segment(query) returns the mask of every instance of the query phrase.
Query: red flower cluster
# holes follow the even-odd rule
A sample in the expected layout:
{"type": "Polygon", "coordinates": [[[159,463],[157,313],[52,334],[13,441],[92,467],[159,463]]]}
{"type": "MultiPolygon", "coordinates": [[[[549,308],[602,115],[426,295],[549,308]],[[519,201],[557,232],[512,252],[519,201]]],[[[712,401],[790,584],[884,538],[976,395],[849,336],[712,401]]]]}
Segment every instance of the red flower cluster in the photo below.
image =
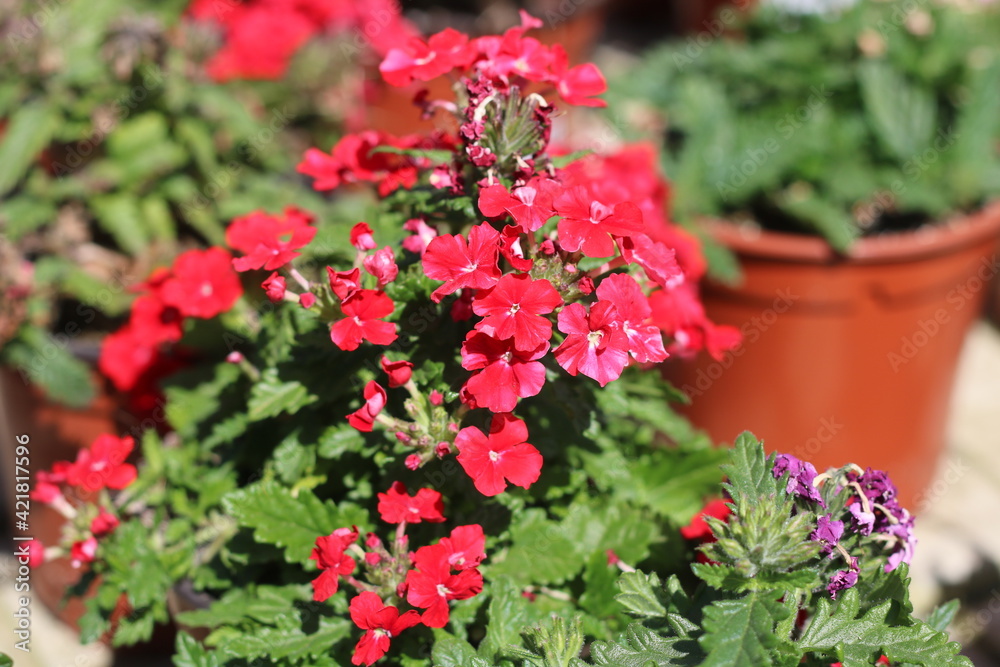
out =
{"type": "Polygon", "coordinates": [[[388,549],[377,535],[369,534],[361,546],[357,528],[340,528],[328,536],[319,537],[310,557],[322,571],[312,583],[315,601],[322,602],[337,593],[341,578],[361,593],[350,602],[351,618],[364,633],[356,646],[352,663],[370,665],[387,653],[392,638],[404,630],[420,623],[435,628],[444,627],[449,619],[449,601],[467,599],[481,592],[484,581],[477,567],[485,557],[485,537],[482,527],[476,524],[457,527],[435,544],[419,548],[415,553],[409,552],[405,528],[412,523],[445,521],[440,493],[424,487],[411,497],[402,483],[396,481],[387,492],[378,494],[378,511],[384,521],[397,525],[395,537],[388,549]],[[415,608],[401,614],[399,608],[385,603],[388,598],[405,601],[415,608]],[[354,577],[359,561],[367,573],[365,582],[354,577]]]}
{"type": "MultiPolygon", "coordinates": [[[[35,484],[29,495],[31,499],[49,505],[71,522],[71,527],[62,534],[73,566],[77,567],[95,560],[99,539],[111,534],[119,525],[118,517],[101,504],[85,503],[78,508],[71,500],[87,501],[106,489],[121,490],[130,485],[137,477],[136,467],[126,461],[134,447],[134,439],[128,436],[120,438],[109,434],[102,434],[86,449],[80,450],[75,461],[56,461],[50,470],[37,472],[35,484]],[[73,487],[73,493],[66,494],[68,487],[73,487]]],[[[38,564],[47,555],[42,543],[36,541],[31,552],[32,564],[38,564]]],[[[66,549],[56,548],[56,553],[66,553],[66,549]]]]}
{"type": "Polygon", "coordinates": [[[353,41],[358,38],[378,54],[383,56],[392,47],[413,37],[416,30],[398,13],[398,5],[390,0],[249,0],[238,3],[227,0],[194,0],[188,8],[188,14],[197,21],[218,23],[223,35],[223,45],[206,66],[209,75],[219,82],[237,78],[252,79],[277,79],[283,76],[293,56],[306,42],[318,35],[326,34],[351,36],[353,41]]]}
{"type": "Polygon", "coordinates": [[[379,68],[385,80],[392,85],[404,86],[416,81],[426,82],[457,70],[464,74],[472,73],[489,79],[499,86],[518,85],[522,82],[536,82],[554,85],[563,99],[571,105],[605,106],[603,100],[593,98],[607,90],[603,74],[591,63],[569,68],[567,54],[561,45],[547,46],[525,34],[529,29],[541,27],[542,22],[521,11],[522,25],[511,28],[500,36],[489,36],[473,39],[450,28],[433,35],[426,41],[413,37],[403,46],[389,50],[379,68]]]}
{"type": "Polygon", "coordinates": [[[221,247],[204,250],[190,250],[178,256],[170,269],[156,270],[147,281],[134,288],[141,294],[133,304],[129,322],[104,340],[98,364],[99,369],[120,391],[133,390],[166,364],[161,352],[161,345],[177,342],[183,336],[183,320],[188,317],[208,319],[228,310],[243,293],[239,279],[231,264],[231,255],[221,247]]]}

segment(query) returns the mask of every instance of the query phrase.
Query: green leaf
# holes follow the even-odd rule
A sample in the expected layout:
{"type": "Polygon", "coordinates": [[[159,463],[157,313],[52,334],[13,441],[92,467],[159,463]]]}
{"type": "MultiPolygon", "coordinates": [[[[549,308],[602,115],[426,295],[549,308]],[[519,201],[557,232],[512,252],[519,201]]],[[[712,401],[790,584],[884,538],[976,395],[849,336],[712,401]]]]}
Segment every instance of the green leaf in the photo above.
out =
{"type": "Polygon", "coordinates": [[[10,656],[5,653],[0,652],[0,667],[13,667],[13,660],[10,656]]]}
{"type": "Polygon", "coordinates": [[[336,459],[348,452],[359,451],[364,447],[365,443],[363,436],[355,428],[348,426],[341,427],[331,427],[320,436],[317,445],[317,453],[321,458],[336,459]]]}
{"type": "Polygon", "coordinates": [[[789,590],[798,589],[811,590],[820,584],[819,573],[809,568],[785,572],[761,570],[754,576],[748,577],[738,571],[735,567],[724,565],[713,565],[697,563],[692,566],[697,576],[714,588],[739,593],[752,590],[789,590]]]}
{"type": "Polygon", "coordinates": [[[216,654],[207,652],[205,648],[195,639],[185,632],[181,631],[177,633],[175,653],[173,657],[173,663],[175,667],[221,667],[221,662],[216,654]]]}
{"type": "Polygon", "coordinates": [[[149,238],[139,206],[139,202],[130,194],[112,194],[92,198],[91,205],[98,223],[114,240],[121,249],[133,256],[141,255],[149,244],[149,238]]]}
{"type": "Polygon", "coordinates": [[[51,100],[44,99],[24,106],[14,112],[4,133],[0,139],[0,196],[4,195],[20,181],[30,167],[38,158],[40,153],[51,141],[59,125],[60,117],[58,106],[51,100]]]}
{"type": "Polygon", "coordinates": [[[293,613],[295,602],[305,602],[312,598],[306,586],[294,585],[281,587],[264,585],[258,586],[250,586],[244,589],[235,589],[228,592],[208,608],[179,613],[177,619],[186,626],[212,628],[222,625],[235,625],[247,619],[251,619],[264,623],[270,623],[283,614],[293,613]]]}
{"type": "Polygon", "coordinates": [[[798,664],[798,659],[778,663],[774,650],[784,648],[787,653],[791,653],[792,648],[790,643],[778,637],[775,632],[776,623],[788,614],[788,610],[776,600],[778,594],[752,592],[743,598],[734,600],[720,600],[706,608],[704,614],[704,635],[698,640],[707,653],[703,667],[751,667],[757,665],[798,664]]]}
{"type": "MultiPolygon", "coordinates": [[[[317,628],[314,632],[306,633],[301,624],[289,627],[275,628],[271,627],[255,628],[252,633],[241,633],[228,638],[219,644],[219,649],[231,656],[252,659],[267,656],[272,662],[284,658],[297,659],[312,658],[329,654],[336,643],[350,635],[354,626],[347,618],[335,618],[321,617],[317,628]]],[[[309,660],[304,664],[313,664],[314,660],[309,660]]]]}
{"type": "Polygon", "coordinates": [[[73,356],[64,337],[59,340],[38,327],[23,327],[18,337],[9,343],[3,350],[7,363],[14,368],[26,385],[30,382],[41,388],[49,398],[65,405],[73,407],[84,407],[92,401],[97,392],[90,366],[73,356]]]}
{"type": "Polygon", "coordinates": [[[729,453],[729,462],[721,467],[728,479],[725,486],[733,499],[742,496],[753,499],[775,495],[777,487],[772,472],[772,463],[765,456],[762,444],[749,432],[743,432],[737,438],[729,453]]]}
{"type": "Polygon", "coordinates": [[[928,667],[972,667],[972,662],[967,658],[959,655],[960,644],[948,641],[947,633],[935,631],[929,624],[918,621],[909,626],[891,626],[887,620],[893,601],[888,600],[860,616],[860,602],[858,590],[846,590],[834,611],[830,601],[824,598],[819,601],[815,616],[797,643],[801,651],[832,654],[847,667],[868,667],[883,653],[891,662],[905,662],[928,667]]]}
{"type": "Polygon", "coordinates": [[[467,642],[441,629],[434,629],[434,640],[431,657],[434,667],[492,667],[488,661],[478,656],[475,649],[467,642]]]}
{"type": "Polygon", "coordinates": [[[960,604],[956,598],[939,606],[934,609],[928,618],[927,625],[939,632],[945,632],[959,610],[960,604]]]}
{"type": "Polygon", "coordinates": [[[263,374],[260,380],[254,384],[248,403],[248,415],[251,421],[257,421],[277,416],[283,413],[294,414],[301,408],[318,400],[317,396],[310,394],[307,388],[298,381],[280,382],[275,369],[267,369],[263,374]]]}
{"type": "Polygon", "coordinates": [[[575,576],[583,566],[584,560],[577,551],[576,545],[563,531],[559,523],[546,519],[544,509],[533,508],[522,512],[511,529],[511,546],[503,558],[492,564],[491,569],[493,576],[507,575],[519,585],[561,583],[575,576]]]}
{"type": "Polygon", "coordinates": [[[367,513],[356,505],[347,502],[337,505],[330,501],[321,501],[312,491],[302,490],[295,496],[286,488],[273,481],[263,481],[227,495],[223,500],[225,511],[235,518],[242,526],[253,529],[256,541],[284,548],[286,562],[304,564],[318,537],[328,535],[337,528],[354,525],[363,526],[367,524],[367,513]]]}
{"type": "Polygon", "coordinates": [[[928,146],[936,126],[936,112],[934,97],[925,90],[910,82],[900,72],[884,61],[867,60],[860,65],[858,72],[864,108],[870,119],[878,139],[901,163],[912,158],[928,146]]]}
{"type": "Polygon", "coordinates": [[[677,644],[683,644],[687,648],[697,650],[697,645],[692,642],[675,638],[665,638],[653,631],[638,624],[631,624],[619,639],[614,642],[595,641],[590,648],[594,665],[605,667],[668,667],[691,666],[700,664],[697,656],[688,651],[679,649],[677,644]]]}
{"type": "Polygon", "coordinates": [[[520,633],[529,620],[525,612],[524,600],[519,588],[507,577],[501,577],[493,580],[489,588],[490,600],[487,613],[488,621],[486,636],[479,648],[479,655],[490,660],[495,659],[505,646],[521,644],[520,633]]]}
{"type": "Polygon", "coordinates": [[[685,524],[703,505],[706,496],[716,493],[722,476],[720,466],[726,459],[726,449],[705,449],[693,451],[656,451],[647,464],[633,467],[633,485],[619,490],[624,497],[649,508],[676,523],[685,524]]]}
{"type": "Polygon", "coordinates": [[[661,600],[662,587],[658,576],[653,572],[646,574],[640,571],[621,574],[618,583],[621,592],[616,596],[616,600],[624,607],[626,612],[639,618],[660,618],[666,615],[667,609],[661,600]]]}

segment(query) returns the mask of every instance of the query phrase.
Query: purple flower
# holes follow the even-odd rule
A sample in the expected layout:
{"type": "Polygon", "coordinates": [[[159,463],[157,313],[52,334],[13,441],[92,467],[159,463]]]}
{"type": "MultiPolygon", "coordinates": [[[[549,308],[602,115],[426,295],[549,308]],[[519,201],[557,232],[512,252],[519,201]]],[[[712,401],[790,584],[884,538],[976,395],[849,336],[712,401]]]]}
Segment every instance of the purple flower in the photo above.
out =
{"type": "Polygon", "coordinates": [[[810,536],[810,540],[821,542],[823,545],[821,553],[826,554],[831,554],[838,543],[844,531],[844,525],[842,521],[834,520],[830,514],[818,517],[817,528],[810,536]]]}
{"type": "Polygon", "coordinates": [[[851,526],[853,530],[865,536],[870,535],[874,527],[875,519],[875,514],[871,512],[865,512],[860,502],[853,502],[847,508],[852,516],[851,526]]]}
{"type": "Polygon", "coordinates": [[[832,599],[836,599],[837,592],[851,588],[857,583],[858,577],[858,573],[855,569],[837,571],[832,577],[827,587],[832,599]]]}
{"type": "Polygon", "coordinates": [[[786,493],[792,493],[816,502],[825,508],[825,503],[813,483],[817,473],[813,465],[807,462],[803,462],[794,456],[786,454],[780,454],[776,460],[772,472],[776,479],[781,478],[787,471],[789,475],[786,488],[786,493]]]}
{"type": "Polygon", "coordinates": [[[890,572],[897,568],[901,563],[910,563],[917,540],[913,534],[913,526],[914,522],[912,517],[907,516],[906,519],[895,524],[890,525],[884,532],[897,538],[897,546],[895,551],[890,555],[884,568],[885,572],[890,572]]]}

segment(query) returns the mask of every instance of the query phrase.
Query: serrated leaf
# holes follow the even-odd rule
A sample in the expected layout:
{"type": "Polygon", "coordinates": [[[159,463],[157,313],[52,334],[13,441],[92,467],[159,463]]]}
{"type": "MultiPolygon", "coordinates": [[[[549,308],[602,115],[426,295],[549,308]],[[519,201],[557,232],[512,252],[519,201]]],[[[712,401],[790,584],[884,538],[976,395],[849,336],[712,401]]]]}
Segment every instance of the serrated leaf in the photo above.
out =
{"type": "MultiPolygon", "coordinates": [[[[324,618],[320,619],[319,626],[315,632],[307,633],[299,626],[276,628],[267,627],[255,629],[253,633],[241,633],[220,643],[219,648],[230,656],[251,659],[265,657],[275,660],[287,658],[300,660],[328,654],[336,643],[350,635],[353,624],[345,618],[324,618]]],[[[313,664],[313,660],[307,660],[305,664],[313,664]]]]}
{"type": "Polygon", "coordinates": [[[561,583],[575,576],[583,566],[584,560],[576,550],[576,545],[563,532],[559,523],[546,519],[544,510],[534,508],[523,512],[511,529],[511,546],[503,558],[491,566],[493,576],[507,575],[519,585],[561,583]]]}
{"type": "Polygon", "coordinates": [[[883,653],[891,662],[905,662],[928,667],[971,667],[972,663],[968,658],[959,655],[960,644],[949,641],[946,633],[936,631],[927,624],[919,621],[909,626],[891,626],[887,621],[893,602],[888,600],[860,616],[860,598],[857,590],[851,589],[844,592],[835,610],[829,600],[821,599],[814,617],[797,644],[802,651],[832,654],[847,667],[868,667],[883,653]]]}
{"type": "Polygon", "coordinates": [[[729,565],[713,565],[702,563],[696,563],[692,567],[698,577],[714,588],[739,593],[748,591],[805,589],[809,591],[820,584],[819,573],[811,569],[805,569],[782,572],[764,570],[751,577],[747,577],[729,565]]]}
{"type": "MultiPolygon", "coordinates": [[[[777,662],[775,651],[783,644],[790,648],[791,644],[775,635],[776,623],[788,614],[788,610],[777,601],[774,593],[752,592],[741,599],[717,601],[704,610],[704,633],[698,640],[707,653],[703,667],[749,667],[757,665],[771,665],[786,664],[777,662]]],[[[797,659],[790,664],[797,664],[797,659]]]]}
{"type": "Polygon", "coordinates": [[[342,503],[338,506],[330,501],[322,501],[310,490],[301,490],[296,497],[286,488],[273,481],[264,481],[227,495],[223,500],[225,511],[235,518],[242,526],[253,529],[255,540],[284,548],[286,562],[304,564],[318,537],[331,534],[336,528],[354,525],[364,526],[367,522],[367,513],[359,507],[351,503],[342,503]]]}
{"type": "Polygon", "coordinates": [[[348,452],[361,450],[365,443],[363,436],[355,428],[348,426],[332,427],[321,435],[317,443],[317,453],[321,458],[335,459],[348,452]]]}
{"type": "Polygon", "coordinates": [[[88,405],[96,394],[96,386],[93,380],[91,368],[85,363],[71,354],[65,342],[59,341],[40,328],[34,327],[23,327],[18,338],[6,345],[3,351],[8,365],[12,366],[24,381],[38,386],[53,400],[72,407],[82,407],[88,405]]]}
{"type": "Polygon", "coordinates": [[[945,632],[959,610],[960,604],[956,598],[937,607],[932,611],[927,620],[927,625],[939,632],[945,632]]]}
{"type": "Polygon", "coordinates": [[[468,642],[453,635],[442,629],[434,629],[434,642],[431,657],[434,667],[468,667],[481,665],[481,667],[491,667],[488,661],[484,660],[477,655],[476,651],[468,642]]]}
{"type": "Polygon", "coordinates": [[[251,421],[257,421],[277,416],[283,413],[294,414],[303,407],[317,401],[318,397],[309,393],[308,389],[298,381],[281,382],[274,369],[268,369],[254,385],[248,403],[248,416],[251,421]]]}
{"type": "Polygon", "coordinates": [[[664,638],[653,631],[638,624],[633,624],[628,627],[623,635],[614,642],[594,642],[591,647],[591,654],[594,665],[605,667],[673,667],[700,665],[697,654],[679,649],[677,645],[682,644],[689,649],[697,649],[697,644],[675,638],[664,638]]]}
{"type": "Polygon", "coordinates": [[[729,462],[721,467],[728,479],[725,485],[733,499],[742,495],[751,499],[755,499],[775,495],[777,487],[761,443],[752,433],[745,431],[739,435],[729,453],[729,462]]]}
{"type": "Polygon", "coordinates": [[[493,580],[489,588],[490,600],[487,612],[488,622],[486,635],[479,648],[479,655],[493,661],[506,645],[521,645],[520,632],[530,621],[524,609],[524,599],[519,588],[507,577],[501,577],[493,580]]]}
{"type": "Polygon", "coordinates": [[[5,132],[0,139],[0,195],[4,195],[19,182],[39,154],[50,142],[59,125],[60,114],[58,105],[54,103],[53,99],[40,100],[21,107],[11,116],[5,132]]]}
{"type": "Polygon", "coordinates": [[[176,650],[172,660],[175,667],[221,667],[221,662],[216,654],[207,652],[205,648],[195,639],[186,633],[182,631],[177,633],[176,650]]]}
{"type": "Polygon", "coordinates": [[[182,624],[193,627],[214,627],[225,624],[235,625],[246,619],[252,619],[266,624],[283,615],[291,613],[295,602],[307,601],[311,598],[307,589],[300,585],[279,587],[262,585],[258,586],[232,590],[216,601],[207,609],[202,609],[179,613],[177,617],[182,624]]]}
{"type": "Polygon", "coordinates": [[[614,598],[625,608],[627,613],[640,618],[660,618],[666,615],[667,609],[661,601],[661,585],[659,577],[654,573],[647,574],[639,571],[622,574],[617,583],[621,592],[614,598]]]}

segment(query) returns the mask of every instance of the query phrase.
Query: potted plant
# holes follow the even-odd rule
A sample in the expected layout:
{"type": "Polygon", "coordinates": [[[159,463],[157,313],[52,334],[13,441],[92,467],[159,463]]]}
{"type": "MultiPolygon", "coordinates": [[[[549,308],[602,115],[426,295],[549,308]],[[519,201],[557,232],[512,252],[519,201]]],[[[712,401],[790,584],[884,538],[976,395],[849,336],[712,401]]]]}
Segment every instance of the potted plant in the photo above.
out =
{"type": "Polygon", "coordinates": [[[905,3],[861,1],[825,15],[792,15],[763,6],[740,26],[741,39],[718,39],[694,52],[682,44],[656,49],[620,90],[623,106],[642,99],[662,114],[666,172],[675,182],[674,210],[679,219],[710,218],[703,229],[737,254],[745,277],[741,286],[716,282],[705,287],[706,308],[713,317],[744,332],[744,344],[724,360],[678,368],[674,380],[692,400],[688,415],[717,439],[728,440],[747,427],[778,449],[792,451],[825,465],[861,458],[893,470],[905,497],[914,503],[928,483],[944,441],[945,417],[958,354],[970,323],[980,315],[985,282],[995,273],[1000,207],[990,203],[1000,190],[1000,59],[993,39],[1000,16],[994,9],[973,12],[942,3],[916,8],[905,3]]]}
{"type": "MultiPolygon", "coordinates": [[[[2,23],[4,79],[0,87],[0,281],[0,421],[10,427],[3,437],[4,507],[14,509],[13,437],[26,432],[34,438],[32,463],[41,469],[70,458],[104,432],[136,432],[164,423],[157,378],[187,359],[181,354],[136,376],[110,375],[110,382],[94,373],[102,338],[126,317],[135,287],[156,267],[168,266],[182,251],[224,241],[225,221],[255,208],[286,201],[293,191],[317,213],[329,208],[321,196],[301,191],[291,158],[297,146],[334,140],[358,106],[345,104],[343,90],[361,86],[356,65],[370,55],[370,40],[356,37],[365,24],[362,3],[352,3],[357,15],[340,17],[339,32],[320,25],[268,72],[227,69],[218,65],[233,48],[227,38],[244,47],[251,29],[239,21],[238,3],[106,2],[98,9],[76,0],[42,12],[29,3],[16,3],[2,23]],[[315,76],[334,68],[340,76],[315,76]],[[228,21],[225,36],[216,19],[228,21]]],[[[53,578],[47,602],[56,603],[66,582],[54,571],[44,571],[53,578]]],[[[381,18],[387,32],[400,17],[392,11],[381,18]]],[[[57,538],[59,520],[47,529],[57,538]]]]}
{"type": "MultiPolygon", "coordinates": [[[[534,20],[501,35],[474,39],[450,30],[389,53],[381,68],[390,82],[455,77],[457,134],[402,138],[374,132],[346,135],[330,153],[311,148],[298,167],[320,191],[371,182],[382,194],[368,221],[319,219],[298,208],[239,216],[226,230],[226,246],[188,252],[146,281],[126,326],[145,330],[156,351],[180,341],[203,348],[202,362],[170,377],[165,389],[170,432],[146,431],[140,439],[106,433],[77,457],[38,474],[31,498],[65,513],[70,522],[58,543],[25,545],[24,563],[69,556],[85,574],[77,590],[99,582],[80,625],[86,640],[111,632],[117,645],[139,641],[172,614],[179,625],[175,663],[206,665],[434,665],[438,666],[684,664],[862,665],[884,660],[919,665],[969,665],[943,631],[955,609],[950,604],[925,623],[913,618],[906,591],[913,523],[885,473],[849,466],[822,473],[793,456],[768,456],[749,433],[728,450],[716,448],[665,407],[668,388],[651,373],[634,372],[673,353],[720,345],[721,335],[698,312],[689,274],[701,259],[682,233],[656,221],[664,187],[645,153],[555,157],[547,150],[554,104],[598,104],[604,78],[592,64],[566,69],[557,47],[543,47],[526,35],[534,20]],[[553,86],[547,96],[522,92],[529,81],[553,86]],[[138,447],[144,456],[138,469],[126,461],[138,447]]],[[[111,340],[102,351],[108,368],[135,363],[111,340]]]]}

